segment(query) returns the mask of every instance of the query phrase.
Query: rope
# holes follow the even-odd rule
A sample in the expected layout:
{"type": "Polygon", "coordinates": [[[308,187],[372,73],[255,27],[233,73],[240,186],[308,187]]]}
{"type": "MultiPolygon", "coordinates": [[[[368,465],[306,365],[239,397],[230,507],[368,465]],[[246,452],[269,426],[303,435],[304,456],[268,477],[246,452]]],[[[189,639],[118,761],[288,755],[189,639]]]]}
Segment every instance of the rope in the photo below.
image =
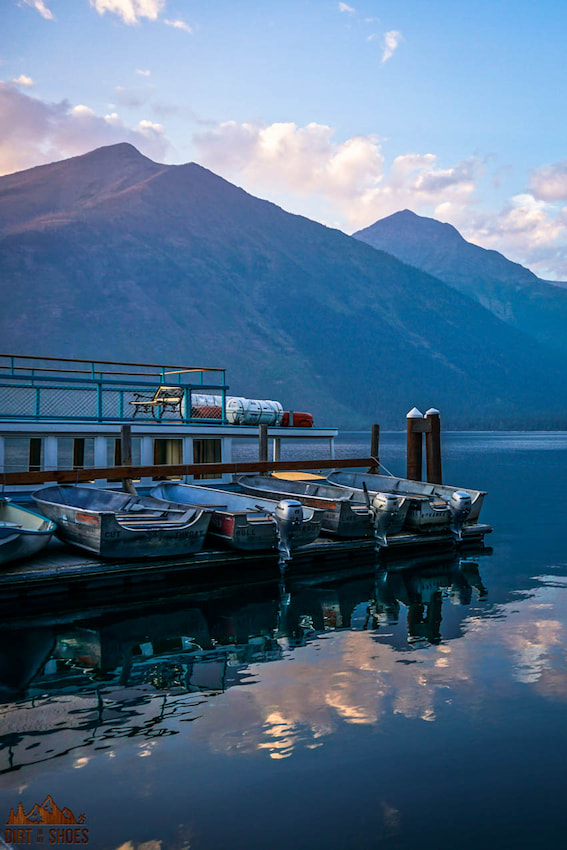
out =
{"type": "Polygon", "coordinates": [[[399,476],[395,476],[391,471],[389,471],[383,463],[379,461],[378,463],[379,465],[389,476],[394,478],[399,476]]]}

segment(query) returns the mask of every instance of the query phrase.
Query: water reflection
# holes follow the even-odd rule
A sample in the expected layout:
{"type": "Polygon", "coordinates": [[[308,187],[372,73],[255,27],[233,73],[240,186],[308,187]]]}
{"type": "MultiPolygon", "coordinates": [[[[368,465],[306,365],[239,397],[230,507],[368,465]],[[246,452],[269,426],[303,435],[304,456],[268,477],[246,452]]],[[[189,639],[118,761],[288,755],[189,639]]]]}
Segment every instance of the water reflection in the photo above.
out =
{"type": "MultiPolygon", "coordinates": [[[[266,663],[292,659],[296,664],[279,668],[274,686],[280,698],[266,707],[258,703],[244,731],[217,727],[210,736],[213,750],[264,750],[274,759],[289,757],[299,739],[314,750],[335,726],[330,713],[351,723],[372,724],[378,717],[376,695],[368,695],[359,671],[379,672],[372,660],[372,644],[349,643],[348,634],[365,633],[374,641],[386,642],[396,656],[405,650],[439,645],[443,637],[443,612],[448,608],[460,607],[459,624],[472,603],[482,602],[486,596],[477,561],[450,556],[415,562],[413,570],[392,568],[348,579],[317,578],[289,579],[251,587],[244,586],[200,601],[187,598],[158,612],[114,612],[94,617],[78,617],[71,623],[46,622],[45,618],[0,630],[0,770],[5,773],[65,757],[79,770],[95,756],[112,757],[123,744],[137,746],[140,759],[152,755],[158,739],[180,734],[184,724],[196,722],[214,697],[233,687],[254,685],[263,675],[266,663]],[[313,656],[334,635],[344,637],[334,653],[323,652],[315,664],[313,656]],[[308,682],[301,674],[309,668],[308,682]]],[[[377,694],[385,696],[393,685],[383,679],[377,694]]],[[[458,637],[463,631],[451,624],[451,637],[458,637]]]]}

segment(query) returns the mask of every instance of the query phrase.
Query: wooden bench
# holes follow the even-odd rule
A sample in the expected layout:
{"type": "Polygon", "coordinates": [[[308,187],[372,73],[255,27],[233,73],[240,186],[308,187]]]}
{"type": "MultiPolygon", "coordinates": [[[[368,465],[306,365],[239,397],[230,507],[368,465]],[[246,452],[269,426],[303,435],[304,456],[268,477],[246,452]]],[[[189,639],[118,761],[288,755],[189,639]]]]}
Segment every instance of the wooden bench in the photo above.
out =
{"type": "Polygon", "coordinates": [[[128,402],[135,407],[133,417],[134,419],[138,411],[146,413],[151,413],[153,418],[156,419],[156,409],[158,409],[158,414],[157,418],[160,419],[165,411],[170,411],[178,414],[181,418],[183,414],[182,407],[185,391],[182,387],[159,386],[153,396],[135,392],[135,400],[128,402]]]}

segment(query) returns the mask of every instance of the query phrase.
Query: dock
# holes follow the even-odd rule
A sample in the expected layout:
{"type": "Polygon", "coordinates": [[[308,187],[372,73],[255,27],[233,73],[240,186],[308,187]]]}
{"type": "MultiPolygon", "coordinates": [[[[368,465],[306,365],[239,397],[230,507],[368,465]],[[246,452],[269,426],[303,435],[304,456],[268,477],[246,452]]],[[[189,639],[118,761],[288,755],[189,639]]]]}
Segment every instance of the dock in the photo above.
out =
{"type": "MultiPolygon", "coordinates": [[[[23,561],[6,567],[0,574],[0,611],[24,604],[33,607],[55,604],[59,607],[74,604],[78,599],[117,593],[137,598],[152,597],[157,591],[168,592],[193,584],[198,575],[216,576],[220,582],[230,579],[237,580],[246,574],[267,572],[275,575],[280,573],[277,552],[256,552],[244,553],[233,550],[205,550],[186,557],[127,561],[102,560],[53,540],[43,554],[30,561],[23,561]]],[[[337,566],[388,565],[392,560],[441,552],[452,552],[465,555],[485,552],[483,538],[493,530],[488,524],[477,524],[464,528],[462,542],[457,550],[453,536],[445,532],[422,534],[400,533],[389,538],[388,545],[377,550],[374,539],[339,540],[335,538],[320,537],[315,542],[294,551],[292,560],[285,566],[284,574],[291,574],[307,570],[327,570],[337,566]]]]}
{"type": "MultiPolygon", "coordinates": [[[[368,456],[337,459],[335,452],[336,429],[314,427],[312,414],[284,411],[280,403],[229,396],[224,369],[178,365],[72,360],[0,354],[0,487],[17,504],[30,504],[33,490],[44,485],[84,484],[145,495],[159,480],[173,480],[229,489],[237,487],[237,477],[245,473],[268,473],[288,477],[324,478],[329,470],[361,470],[366,474],[379,473],[380,426],[372,425],[368,456]],[[257,460],[233,460],[233,441],[258,439],[257,460]],[[282,443],[308,441],[307,458],[281,460],[282,443]],[[241,418],[239,406],[247,402],[251,419],[241,418]]],[[[0,609],[20,605],[61,605],[93,594],[101,599],[114,593],[151,598],[153,593],[189,587],[206,575],[219,582],[238,580],[253,573],[280,575],[278,551],[251,552],[208,547],[193,555],[154,559],[104,560],[55,540],[35,559],[9,564],[0,573],[0,609]]],[[[363,564],[375,565],[442,552],[458,555],[472,549],[481,550],[491,527],[478,521],[478,512],[464,528],[458,544],[448,527],[415,531],[416,524],[408,523],[407,530],[388,536],[388,545],[378,549],[375,538],[339,539],[322,535],[312,544],[294,550],[285,574],[308,570],[356,568],[363,564]]],[[[406,416],[407,440],[406,479],[442,486],[440,413],[432,407],[424,415],[414,407],[406,416]]]]}

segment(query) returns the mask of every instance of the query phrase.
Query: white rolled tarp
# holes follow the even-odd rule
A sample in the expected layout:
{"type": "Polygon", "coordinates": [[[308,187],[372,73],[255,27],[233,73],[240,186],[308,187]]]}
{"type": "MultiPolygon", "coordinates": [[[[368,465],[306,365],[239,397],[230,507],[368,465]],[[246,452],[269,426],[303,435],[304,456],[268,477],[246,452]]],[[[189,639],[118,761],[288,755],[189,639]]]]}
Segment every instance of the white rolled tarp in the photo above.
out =
{"type": "MultiPolygon", "coordinates": [[[[283,416],[283,407],[279,401],[269,400],[250,399],[243,397],[226,396],[226,414],[228,423],[238,425],[256,425],[260,424],[273,425],[279,425],[283,416]]],[[[191,399],[192,407],[222,407],[222,396],[192,393],[191,399]]]]}

